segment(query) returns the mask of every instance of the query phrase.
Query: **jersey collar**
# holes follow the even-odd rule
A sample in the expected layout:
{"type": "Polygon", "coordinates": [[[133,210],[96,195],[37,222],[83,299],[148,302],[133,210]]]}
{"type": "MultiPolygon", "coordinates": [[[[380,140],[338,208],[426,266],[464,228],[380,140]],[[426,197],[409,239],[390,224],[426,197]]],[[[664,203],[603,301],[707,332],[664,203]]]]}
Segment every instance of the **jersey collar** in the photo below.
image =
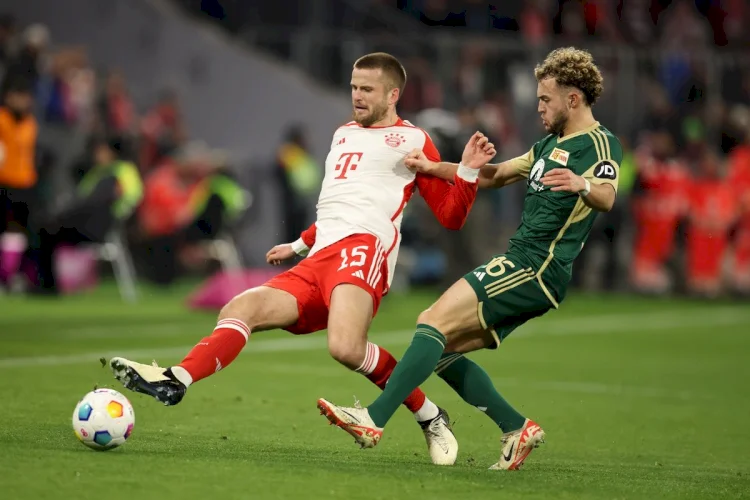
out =
{"type": "Polygon", "coordinates": [[[559,136],[557,139],[558,144],[567,140],[590,132],[597,129],[601,125],[597,120],[593,125],[577,132],[568,135],[561,138],[559,136]]]}

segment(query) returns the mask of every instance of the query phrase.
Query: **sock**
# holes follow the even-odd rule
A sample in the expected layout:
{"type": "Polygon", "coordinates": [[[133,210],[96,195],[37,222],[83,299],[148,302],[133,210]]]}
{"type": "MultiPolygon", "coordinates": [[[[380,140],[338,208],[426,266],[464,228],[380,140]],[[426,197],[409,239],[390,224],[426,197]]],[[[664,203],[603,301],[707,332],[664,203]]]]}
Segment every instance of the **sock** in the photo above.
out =
{"type": "Polygon", "coordinates": [[[503,432],[510,432],[521,428],[524,424],[526,419],[520,414],[498,393],[486,371],[477,364],[460,354],[447,353],[442,356],[435,371],[449,385],[469,404],[484,412],[500,427],[503,432]]]}
{"type": "Polygon", "coordinates": [[[172,367],[172,373],[182,382],[188,381],[187,385],[196,382],[217,372],[231,363],[239,354],[246,344],[251,332],[245,323],[236,319],[223,319],[218,322],[216,327],[211,335],[202,339],[188,354],[179,365],[172,367]],[[183,373],[180,369],[184,370],[188,376],[183,373]]]}
{"type": "MultiPolygon", "coordinates": [[[[396,359],[387,350],[368,341],[367,346],[365,359],[360,367],[355,370],[355,371],[364,375],[372,382],[382,390],[385,389],[387,383],[397,363],[396,359]]],[[[426,396],[421,389],[415,388],[402,403],[414,414],[417,421],[421,422],[431,420],[437,416],[439,412],[438,407],[431,401],[426,396]]]]}
{"type": "Polygon", "coordinates": [[[426,380],[436,367],[445,347],[445,337],[437,330],[429,325],[419,324],[411,344],[405,353],[402,359],[396,366],[382,394],[368,407],[368,411],[375,425],[382,428],[393,415],[402,401],[416,388],[426,380]]]}

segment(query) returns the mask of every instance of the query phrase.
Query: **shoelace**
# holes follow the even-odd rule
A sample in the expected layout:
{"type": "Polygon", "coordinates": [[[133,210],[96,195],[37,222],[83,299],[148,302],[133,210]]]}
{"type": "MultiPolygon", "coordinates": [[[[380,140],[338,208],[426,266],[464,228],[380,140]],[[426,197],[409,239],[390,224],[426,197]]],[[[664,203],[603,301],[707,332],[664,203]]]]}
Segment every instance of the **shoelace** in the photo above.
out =
{"type": "Polygon", "coordinates": [[[432,421],[426,430],[429,438],[435,441],[446,452],[448,448],[447,440],[442,436],[443,435],[439,432],[440,424],[444,422],[441,416],[432,421]]]}

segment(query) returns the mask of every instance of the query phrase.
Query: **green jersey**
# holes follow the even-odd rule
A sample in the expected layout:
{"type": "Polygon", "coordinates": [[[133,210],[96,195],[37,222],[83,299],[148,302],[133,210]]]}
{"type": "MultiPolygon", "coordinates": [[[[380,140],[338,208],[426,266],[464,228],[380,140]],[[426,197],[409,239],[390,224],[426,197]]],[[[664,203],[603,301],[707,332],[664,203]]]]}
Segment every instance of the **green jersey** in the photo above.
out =
{"type": "Polygon", "coordinates": [[[571,277],[573,262],[580,252],[596,217],[596,212],[585,205],[578,193],[554,192],[542,184],[541,179],[545,173],[555,168],[567,168],[589,180],[591,184],[611,184],[617,191],[622,150],[619,140],[609,131],[597,122],[589,128],[562,138],[551,134],[535,144],[528,153],[509,161],[514,169],[528,179],[521,222],[514,236],[510,239],[508,253],[527,263],[535,271],[537,280],[555,307],[562,300],[571,277]]]}

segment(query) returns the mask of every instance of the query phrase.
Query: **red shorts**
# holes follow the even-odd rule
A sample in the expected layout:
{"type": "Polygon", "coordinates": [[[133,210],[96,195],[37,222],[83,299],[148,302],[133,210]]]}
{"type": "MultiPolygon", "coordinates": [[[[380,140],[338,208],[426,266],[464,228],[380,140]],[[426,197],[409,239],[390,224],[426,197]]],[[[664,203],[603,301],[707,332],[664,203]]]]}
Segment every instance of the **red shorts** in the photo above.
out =
{"type": "Polygon", "coordinates": [[[330,298],[334,288],[340,284],[353,284],[369,292],[373,300],[373,317],[376,313],[387,285],[387,261],[384,249],[378,238],[370,234],[356,234],[345,238],[323,249],[308,257],[291,269],[276,276],[263,285],[291,293],[297,300],[299,317],[296,323],[283,329],[295,334],[307,334],[327,328],[330,298]]]}

